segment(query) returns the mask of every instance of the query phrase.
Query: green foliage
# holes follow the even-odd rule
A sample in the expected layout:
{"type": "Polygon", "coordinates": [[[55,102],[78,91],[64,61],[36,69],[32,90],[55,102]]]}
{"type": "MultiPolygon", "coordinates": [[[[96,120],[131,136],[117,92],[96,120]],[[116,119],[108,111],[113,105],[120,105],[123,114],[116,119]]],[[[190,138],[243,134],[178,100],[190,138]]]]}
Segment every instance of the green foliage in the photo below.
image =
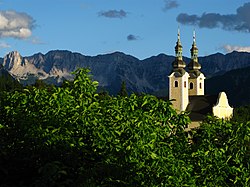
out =
{"type": "Polygon", "coordinates": [[[244,105],[246,106],[242,106],[234,109],[234,112],[232,121],[235,121],[244,123],[250,121],[250,105],[244,105]]]}
{"type": "Polygon", "coordinates": [[[45,80],[37,79],[36,80],[33,86],[40,89],[49,88],[53,87],[53,85],[46,84],[44,81],[45,80]]]}
{"type": "Polygon", "coordinates": [[[231,122],[210,117],[208,119],[203,123],[199,129],[193,131],[194,135],[193,134],[194,142],[192,148],[192,157],[193,165],[195,165],[194,174],[196,181],[197,186],[250,186],[250,168],[249,164],[250,156],[250,122],[243,123],[231,122]]]}
{"type": "Polygon", "coordinates": [[[175,147],[181,147],[185,149],[184,145],[189,145],[183,130],[185,125],[180,125],[179,121],[188,122],[187,116],[178,116],[174,110],[169,107],[169,103],[159,100],[152,96],[143,96],[139,97],[133,94],[129,97],[114,97],[109,100],[103,100],[99,102],[100,106],[91,120],[95,121],[93,131],[93,144],[96,150],[102,158],[104,160],[96,165],[98,172],[101,166],[102,175],[99,175],[99,179],[110,185],[122,185],[129,186],[136,185],[140,186],[142,185],[157,186],[168,183],[173,184],[173,182],[183,184],[189,180],[184,180],[187,176],[175,170],[176,168],[171,166],[179,164],[178,167],[187,167],[186,163],[181,163],[179,159],[185,155],[175,151],[175,147]],[[186,141],[183,143],[183,137],[186,141]]]}
{"type": "Polygon", "coordinates": [[[124,81],[122,81],[121,88],[119,92],[118,93],[119,96],[126,97],[128,96],[128,94],[126,86],[126,82],[124,81]]]}
{"type": "Polygon", "coordinates": [[[75,73],[75,81],[64,83],[63,87],[40,88],[34,87],[20,91],[2,93],[0,103],[0,174],[2,186],[121,186],[249,186],[250,172],[249,168],[250,152],[250,122],[239,123],[221,120],[210,117],[199,128],[190,132],[191,143],[186,135],[185,126],[190,122],[188,117],[185,113],[177,114],[168,101],[160,100],[153,96],[147,95],[132,95],[125,97],[120,96],[114,97],[96,93],[98,82],[92,80],[88,69],[78,69],[75,73]]]}
{"type": "Polygon", "coordinates": [[[96,92],[97,82],[91,80],[88,69],[80,69],[75,72],[76,76],[75,81],[66,83],[63,88],[39,89],[35,87],[12,93],[5,93],[1,101],[0,115],[1,119],[0,140],[1,176],[4,176],[2,181],[5,185],[44,186],[67,186],[71,185],[78,186],[124,186],[143,185],[156,186],[168,184],[188,184],[192,183],[190,172],[192,168],[189,164],[183,161],[188,153],[188,141],[185,135],[184,128],[189,119],[185,114],[178,115],[171,107],[169,103],[148,95],[140,96],[132,95],[128,97],[100,97],[96,92]]]}
{"type": "Polygon", "coordinates": [[[1,93],[3,91],[5,91],[20,90],[22,87],[20,83],[8,74],[4,75],[6,74],[2,74],[0,77],[0,89],[1,93]]]}

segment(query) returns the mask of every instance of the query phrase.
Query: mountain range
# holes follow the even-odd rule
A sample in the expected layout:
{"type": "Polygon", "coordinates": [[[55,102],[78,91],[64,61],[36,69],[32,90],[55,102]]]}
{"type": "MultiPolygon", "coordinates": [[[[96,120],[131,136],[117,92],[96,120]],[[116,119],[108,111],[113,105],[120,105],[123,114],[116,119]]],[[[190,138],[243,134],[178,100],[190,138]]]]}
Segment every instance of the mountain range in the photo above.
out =
{"type": "MultiPolygon", "coordinates": [[[[4,69],[8,71],[12,76],[23,84],[33,84],[36,79],[41,79],[48,83],[59,85],[66,79],[73,79],[71,72],[81,67],[86,67],[90,68],[93,79],[99,81],[99,89],[106,90],[111,94],[116,94],[120,89],[122,80],[126,83],[127,88],[129,92],[141,93],[142,92],[161,96],[168,94],[168,76],[172,69],[172,63],[175,57],[170,55],[162,54],[141,60],[135,57],[119,52],[108,54],[93,56],[86,56],[81,54],[63,50],[54,50],[45,54],[39,53],[26,57],[22,57],[20,53],[16,51],[11,52],[4,57],[0,59],[0,63],[4,69]]],[[[250,67],[250,53],[244,52],[235,52],[235,51],[226,55],[218,53],[203,57],[199,57],[199,62],[202,67],[202,71],[207,78],[206,81],[206,93],[210,94],[216,91],[216,77],[225,75],[230,71],[250,67]],[[214,83],[211,89],[210,87],[210,82],[214,83]]],[[[224,85],[230,85],[232,81],[237,79],[233,79],[226,79],[223,81],[224,85]]],[[[187,57],[183,57],[183,58],[187,65],[191,60],[187,57]]],[[[241,79],[238,79],[238,84],[240,84],[241,79]]],[[[249,71],[244,73],[244,75],[248,74],[249,71]]],[[[242,73],[235,73],[240,75],[242,73]]]]}

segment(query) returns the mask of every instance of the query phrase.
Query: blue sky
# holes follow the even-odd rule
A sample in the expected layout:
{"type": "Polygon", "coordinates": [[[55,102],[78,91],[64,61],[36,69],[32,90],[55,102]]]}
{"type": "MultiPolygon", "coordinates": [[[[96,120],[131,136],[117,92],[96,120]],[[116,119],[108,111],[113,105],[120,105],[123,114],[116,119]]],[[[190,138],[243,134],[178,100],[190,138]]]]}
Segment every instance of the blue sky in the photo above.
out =
{"type": "Polygon", "coordinates": [[[15,50],[20,52],[22,56],[29,56],[39,52],[44,54],[51,50],[68,50],[92,56],[120,51],[142,59],[162,53],[169,55],[174,55],[174,47],[176,42],[178,25],[180,28],[184,56],[190,57],[190,50],[192,43],[192,36],[194,28],[196,32],[196,40],[199,51],[199,56],[204,56],[218,52],[225,53],[235,50],[242,51],[250,51],[250,2],[243,0],[158,0],[0,0],[0,56],[3,57],[9,52],[15,50]]]}

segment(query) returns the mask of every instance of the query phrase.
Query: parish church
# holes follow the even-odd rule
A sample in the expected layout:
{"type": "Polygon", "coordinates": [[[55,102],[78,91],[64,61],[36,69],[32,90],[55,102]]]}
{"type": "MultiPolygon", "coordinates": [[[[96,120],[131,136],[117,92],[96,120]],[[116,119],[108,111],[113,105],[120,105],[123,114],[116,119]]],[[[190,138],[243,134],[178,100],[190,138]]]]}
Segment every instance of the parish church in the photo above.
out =
{"type": "Polygon", "coordinates": [[[191,56],[191,61],[187,64],[183,61],[182,52],[182,47],[180,37],[180,31],[178,28],[178,35],[176,44],[175,49],[175,53],[176,57],[172,64],[173,69],[169,76],[169,99],[172,103],[174,108],[179,112],[183,111],[187,111],[190,113],[189,116],[192,122],[189,126],[189,128],[193,128],[198,127],[200,122],[205,119],[207,114],[211,114],[220,118],[228,118],[232,117],[233,113],[233,108],[229,106],[228,100],[225,92],[221,92],[216,95],[205,95],[205,76],[201,70],[201,66],[198,61],[198,49],[196,43],[196,38],[194,30],[193,37],[193,41],[192,46],[190,50],[191,56]]]}

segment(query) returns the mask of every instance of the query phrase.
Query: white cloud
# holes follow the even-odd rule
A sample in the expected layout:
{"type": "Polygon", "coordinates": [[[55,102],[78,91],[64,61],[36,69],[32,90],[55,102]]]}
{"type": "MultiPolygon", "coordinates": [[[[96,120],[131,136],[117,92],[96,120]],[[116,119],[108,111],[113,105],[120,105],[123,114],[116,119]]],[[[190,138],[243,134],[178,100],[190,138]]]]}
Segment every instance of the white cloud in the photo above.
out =
{"type": "Polygon", "coordinates": [[[46,44],[40,40],[40,39],[36,37],[32,37],[32,39],[31,37],[29,41],[33,44],[46,44]]]}
{"type": "Polygon", "coordinates": [[[34,27],[34,20],[32,17],[25,13],[21,13],[14,11],[0,11],[0,37],[4,38],[5,37],[10,37],[20,39],[24,39],[30,37],[32,34],[32,30],[34,27]]]}
{"type": "Polygon", "coordinates": [[[250,52],[250,46],[243,46],[229,45],[225,45],[221,48],[226,52],[229,53],[234,51],[243,52],[250,52]]]}
{"type": "Polygon", "coordinates": [[[8,44],[4,42],[0,42],[0,47],[1,49],[5,48],[9,48],[12,47],[8,44]]]}

